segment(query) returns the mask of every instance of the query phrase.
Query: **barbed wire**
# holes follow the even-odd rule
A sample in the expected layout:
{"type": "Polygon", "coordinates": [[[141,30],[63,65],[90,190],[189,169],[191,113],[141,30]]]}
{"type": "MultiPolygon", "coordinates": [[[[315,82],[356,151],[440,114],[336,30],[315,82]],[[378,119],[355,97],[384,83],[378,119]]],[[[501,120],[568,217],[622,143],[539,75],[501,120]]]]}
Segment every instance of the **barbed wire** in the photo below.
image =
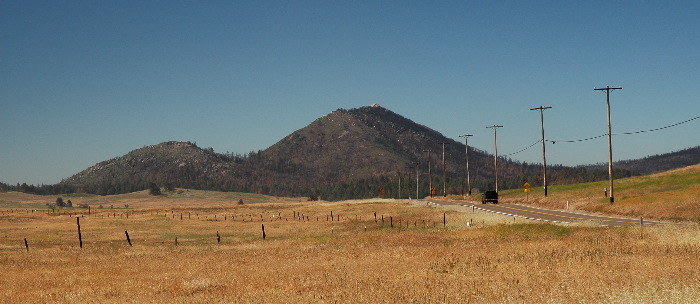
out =
{"type": "MultiPolygon", "coordinates": [[[[695,120],[700,119],[700,116],[698,116],[678,123],[658,128],[646,130],[637,131],[633,132],[613,133],[610,135],[631,135],[657,131],[677,126],[695,120]]],[[[582,139],[572,140],[545,140],[554,144],[559,142],[570,143],[579,142],[591,140],[607,136],[607,134],[603,134],[596,136],[582,139]]]]}

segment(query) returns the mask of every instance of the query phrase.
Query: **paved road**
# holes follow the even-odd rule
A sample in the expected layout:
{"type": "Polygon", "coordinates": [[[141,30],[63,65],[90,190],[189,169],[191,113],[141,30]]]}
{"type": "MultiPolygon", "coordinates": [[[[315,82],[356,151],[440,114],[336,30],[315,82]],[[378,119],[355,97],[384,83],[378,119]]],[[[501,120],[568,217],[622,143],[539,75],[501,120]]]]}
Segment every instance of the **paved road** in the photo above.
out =
{"type": "MultiPolygon", "coordinates": [[[[631,218],[607,216],[588,214],[563,210],[547,209],[525,205],[511,204],[507,203],[491,204],[484,204],[473,202],[432,200],[421,200],[429,204],[440,205],[455,205],[464,207],[467,211],[473,209],[511,216],[515,216],[529,219],[560,223],[589,222],[598,222],[604,226],[639,226],[642,222],[641,218],[631,218]]],[[[644,226],[651,226],[663,224],[663,222],[643,220],[644,226]]]]}

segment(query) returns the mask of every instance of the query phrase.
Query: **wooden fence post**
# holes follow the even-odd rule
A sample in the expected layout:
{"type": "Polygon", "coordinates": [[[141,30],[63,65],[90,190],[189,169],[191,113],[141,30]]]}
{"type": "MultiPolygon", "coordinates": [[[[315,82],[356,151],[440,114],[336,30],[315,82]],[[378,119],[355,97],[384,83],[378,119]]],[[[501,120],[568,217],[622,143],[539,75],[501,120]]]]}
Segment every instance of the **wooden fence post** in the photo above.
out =
{"type": "Polygon", "coordinates": [[[221,238],[219,233],[217,230],[216,234],[217,238],[217,244],[220,244],[221,238]]]}
{"type": "Polygon", "coordinates": [[[24,242],[25,246],[27,252],[29,252],[29,248],[28,243],[26,238],[24,238],[24,242]]]}
{"type": "Polygon", "coordinates": [[[78,230],[79,242],[80,248],[83,248],[82,236],[81,233],[80,222],[80,218],[78,217],[76,217],[77,221],[78,230]]]}
{"type": "Polygon", "coordinates": [[[132,246],[133,246],[129,236],[128,231],[125,230],[125,234],[129,245],[132,246]]]}
{"type": "Polygon", "coordinates": [[[446,213],[443,213],[443,227],[446,228],[446,213]]]}
{"type": "Polygon", "coordinates": [[[262,235],[264,241],[266,238],[266,236],[264,224],[260,224],[262,225],[262,235]]]}

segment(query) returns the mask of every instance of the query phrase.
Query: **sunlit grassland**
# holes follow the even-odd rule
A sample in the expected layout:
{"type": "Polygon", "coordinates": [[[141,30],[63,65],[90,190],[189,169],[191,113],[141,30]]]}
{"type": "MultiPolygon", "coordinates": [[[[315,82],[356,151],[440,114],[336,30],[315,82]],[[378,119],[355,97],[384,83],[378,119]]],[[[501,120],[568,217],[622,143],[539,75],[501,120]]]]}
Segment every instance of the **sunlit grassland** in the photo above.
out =
{"type": "Polygon", "coordinates": [[[571,209],[600,213],[667,220],[690,221],[700,222],[700,165],[688,167],[652,175],[618,179],[614,179],[615,195],[615,204],[610,204],[603,189],[609,187],[607,181],[601,182],[566,185],[550,185],[548,197],[544,198],[544,190],[540,187],[533,187],[528,195],[521,189],[501,191],[503,202],[510,202],[528,204],[533,204],[546,207],[564,209],[568,200],[571,209]]]}
{"type": "MultiPolygon", "coordinates": [[[[239,205],[231,193],[189,191],[189,198],[153,197],[141,192],[122,196],[74,198],[131,207],[116,209],[94,209],[80,218],[83,248],[79,248],[76,217],[19,207],[0,213],[0,302],[55,303],[78,302],[101,303],[431,303],[594,303],[603,302],[626,303],[694,303],[700,299],[700,229],[695,225],[648,227],[603,228],[594,226],[552,225],[476,211],[456,206],[436,207],[422,203],[380,199],[337,202],[308,202],[297,199],[268,198],[266,202],[239,205]],[[125,231],[129,232],[133,246],[126,244],[125,231]],[[26,237],[30,250],[23,246],[26,237]],[[261,237],[265,225],[266,240],[261,237]]],[[[0,198],[20,205],[55,199],[2,192],[0,198]]]]}

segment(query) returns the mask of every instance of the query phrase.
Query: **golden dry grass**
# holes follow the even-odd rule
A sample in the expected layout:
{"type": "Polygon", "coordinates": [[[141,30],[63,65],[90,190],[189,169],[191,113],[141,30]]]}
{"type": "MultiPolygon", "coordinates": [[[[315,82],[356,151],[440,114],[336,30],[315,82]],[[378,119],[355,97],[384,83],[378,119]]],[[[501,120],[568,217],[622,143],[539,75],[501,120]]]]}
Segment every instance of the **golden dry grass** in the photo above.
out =
{"type": "Polygon", "coordinates": [[[439,208],[404,201],[372,200],[337,202],[306,202],[278,199],[252,204],[236,205],[236,194],[199,191],[189,191],[190,197],[182,201],[174,194],[156,198],[140,193],[114,197],[74,198],[74,202],[85,199],[131,205],[129,209],[94,209],[80,220],[84,249],[78,246],[76,218],[68,215],[57,216],[18,207],[52,199],[9,193],[0,195],[3,201],[14,204],[14,212],[0,212],[0,302],[43,303],[85,302],[90,303],[426,303],[696,303],[700,298],[700,229],[695,225],[644,228],[640,227],[610,228],[549,225],[452,207],[439,208]],[[124,230],[129,230],[133,246],[126,244],[124,230]],[[261,238],[261,224],[266,228],[267,240],[261,238]],[[29,252],[24,249],[23,238],[29,241],[29,252]],[[221,244],[217,244],[216,231],[221,235],[221,244]],[[448,224],[443,228],[443,214],[448,224]]]}
{"type": "Polygon", "coordinates": [[[532,188],[528,197],[522,189],[502,191],[503,202],[509,202],[525,204],[533,204],[545,207],[562,209],[566,208],[566,202],[570,201],[570,208],[594,213],[613,214],[634,217],[642,217],[652,219],[688,221],[700,222],[700,164],[652,175],[615,179],[615,204],[610,204],[603,191],[608,185],[608,181],[573,185],[551,185],[548,197],[544,197],[542,188],[532,188]]]}

